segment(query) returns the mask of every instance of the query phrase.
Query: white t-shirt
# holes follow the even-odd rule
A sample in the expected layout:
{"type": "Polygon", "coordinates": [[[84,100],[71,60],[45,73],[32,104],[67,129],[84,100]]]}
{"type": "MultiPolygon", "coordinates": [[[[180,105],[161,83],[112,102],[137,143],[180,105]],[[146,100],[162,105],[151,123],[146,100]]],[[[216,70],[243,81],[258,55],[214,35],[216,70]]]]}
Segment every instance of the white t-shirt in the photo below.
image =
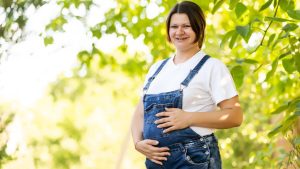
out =
{"type": "MultiPolygon", "coordinates": [[[[217,104],[224,100],[231,98],[237,95],[236,86],[235,88],[234,82],[230,73],[224,63],[219,60],[215,58],[210,57],[204,64],[197,74],[196,74],[187,87],[183,89],[183,110],[189,112],[202,112],[215,111],[217,108],[217,104]]],[[[199,62],[206,54],[204,52],[200,51],[188,60],[183,63],[177,64],[175,65],[173,61],[174,56],[169,59],[165,65],[152,82],[147,90],[146,94],[155,94],[177,90],[179,89],[182,81],[186,78],[189,73],[199,62]]],[[[202,136],[207,135],[213,133],[214,129],[199,127],[191,126],[192,129],[197,133],[202,136]]],[[[144,87],[147,83],[148,79],[153,75],[160,65],[161,65],[162,61],[160,61],[152,65],[146,77],[144,84],[144,87]]]]}

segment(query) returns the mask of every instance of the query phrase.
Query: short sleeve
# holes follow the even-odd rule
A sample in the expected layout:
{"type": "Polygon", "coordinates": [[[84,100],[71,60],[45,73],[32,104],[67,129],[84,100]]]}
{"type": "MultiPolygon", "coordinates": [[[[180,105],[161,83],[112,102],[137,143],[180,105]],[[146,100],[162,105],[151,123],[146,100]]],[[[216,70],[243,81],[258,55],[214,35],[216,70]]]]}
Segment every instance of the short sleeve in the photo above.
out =
{"type": "Polygon", "coordinates": [[[212,67],[210,79],[210,87],[212,98],[214,101],[216,105],[222,101],[228,99],[229,99],[237,95],[238,95],[233,79],[228,69],[225,64],[220,61],[216,59],[214,59],[214,63],[215,62],[212,67]]]}

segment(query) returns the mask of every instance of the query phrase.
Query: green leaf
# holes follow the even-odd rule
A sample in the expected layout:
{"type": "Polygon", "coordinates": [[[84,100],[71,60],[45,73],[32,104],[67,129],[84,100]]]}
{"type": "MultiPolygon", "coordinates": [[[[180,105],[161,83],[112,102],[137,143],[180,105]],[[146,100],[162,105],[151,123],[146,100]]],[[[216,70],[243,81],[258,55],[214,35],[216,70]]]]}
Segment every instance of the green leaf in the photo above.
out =
{"type": "Polygon", "coordinates": [[[292,55],[294,59],[295,65],[296,68],[299,73],[300,71],[300,40],[299,40],[295,37],[291,37],[290,36],[289,41],[292,51],[292,55]]]}
{"type": "Polygon", "coordinates": [[[12,6],[13,2],[13,0],[1,0],[0,2],[0,6],[4,8],[5,9],[6,9],[12,6]]]}
{"type": "Polygon", "coordinates": [[[269,0],[259,9],[259,13],[260,12],[264,10],[270,6],[272,4],[273,0],[269,0]]]}
{"type": "Polygon", "coordinates": [[[275,127],[273,130],[268,133],[268,137],[272,137],[278,133],[282,130],[283,125],[278,125],[280,126],[275,127]]]}
{"type": "Polygon", "coordinates": [[[270,77],[273,76],[273,75],[275,72],[277,68],[278,64],[278,58],[277,58],[273,61],[272,66],[272,67],[271,71],[268,72],[266,77],[265,81],[269,80],[270,77]]]}
{"type": "Polygon", "coordinates": [[[292,57],[290,58],[286,58],[282,60],[282,64],[286,72],[290,74],[294,72],[296,70],[295,65],[294,58],[292,57]]]}
{"type": "Polygon", "coordinates": [[[265,20],[269,20],[279,22],[295,22],[293,20],[283,19],[285,18],[271,17],[265,17],[265,20]]]}
{"type": "Polygon", "coordinates": [[[284,105],[283,105],[276,109],[275,111],[271,112],[272,115],[277,114],[278,114],[284,111],[288,108],[288,104],[284,105]]]}
{"type": "Polygon", "coordinates": [[[98,38],[99,40],[101,38],[102,34],[100,29],[93,29],[92,27],[91,31],[93,36],[98,38]]]}
{"type": "Polygon", "coordinates": [[[47,46],[54,43],[52,42],[54,41],[53,38],[54,37],[48,36],[44,38],[44,45],[47,46]]]}
{"type": "Polygon", "coordinates": [[[269,38],[268,42],[268,46],[270,46],[271,42],[272,43],[276,36],[275,32],[274,34],[272,34],[269,38]]]}
{"type": "Polygon", "coordinates": [[[300,137],[298,135],[298,137],[294,139],[294,143],[296,146],[300,145],[300,137]]]}
{"type": "Polygon", "coordinates": [[[50,28],[55,31],[59,30],[60,31],[64,29],[62,29],[64,24],[68,22],[67,21],[63,16],[60,16],[56,18],[51,21],[51,23],[46,26],[46,30],[50,28]]]}
{"type": "Polygon", "coordinates": [[[300,54],[298,53],[293,55],[295,63],[295,67],[296,67],[298,72],[300,73],[300,54]]]}
{"type": "Polygon", "coordinates": [[[234,80],[235,84],[237,87],[238,88],[243,84],[244,72],[242,66],[238,65],[234,67],[233,67],[230,72],[231,72],[232,76],[234,80]]]}
{"type": "Polygon", "coordinates": [[[281,9],[285,11],[292,10],[295,8],[295,4],[293,0],[283,0],[285,1],[281,0],[279,5],[281,9]]]}
{"type": "Polygon", "coordinates": [[[247,8],[244,4],[239,2],[236,6],[235,11],[235,15],[236,13],[237,18],[239,18],[246,12],[247,8]]]}
{"type": "Polygon", "coordinates": [[[258,64],[259,62],[255,60],[251,59],[244,59],[244,62],[250,64],[258,64]]]}
{"type": "Polygon", "coordinates": [[[277,0],[274,0],[273,7],[276,8],[277,4],[277,0]]]}
{"type": "Polygon", "coordinates": [[[290,17],[297,20],[300,20],[300,10],[288,10],[287,12],[289,16],[290,17]]]}
{"type": "Polygon", "coordinates": [[[236,30],[243,38],[246,42],[248,42],[250,35],[249,37],[250,29],[250,25],[245,25],[247,26],[236,26],[236,30]]]}
{"type": "Polygon", "coordinates": [[[295,114],[295,115],[300,116],[300,103],[298,102],[296,107],[295,114]]]}
{"type": "Polygon", "coordinates": [[[232,49],[237,39],[238,35],[238,34],[235,30],[234,33],[233,32],[232,37],[229,44],[229,47],[232,49]]]}
{"type": "Polygon", "coordinates": [[[280,61],[281,58],[282,59],[291,54],[290,50],[289,52],[284,53],[282,54],[278,57],[280,61]]]}
{"type": "Polygon", "coordinates": [[[298,28],[298,25],[293,23],[288,23],[290,24],[286,24],[282,29],[287,32],[293,31],[298,28]]]}
{"type": "Polygon", "coordinates": [[[212,13],[213,14],[219,9],[224,2],[224,0],[221,0],[216,3],[215,4],[213,8],[212,13]]]}
{"type": "Polygon", "coordinates": [[[233,10],[236,6],[239,1],[240,0],[230,0],[230,8],[229,6],[230,10],[233,10]]]}
{"type": "Polygon", "coordinates": [[[235,30],[230,30],[232,31],[227,32],[222,39],[220,46],[222,49],[226,43],[232,36],[235,32],[235,30]]]}

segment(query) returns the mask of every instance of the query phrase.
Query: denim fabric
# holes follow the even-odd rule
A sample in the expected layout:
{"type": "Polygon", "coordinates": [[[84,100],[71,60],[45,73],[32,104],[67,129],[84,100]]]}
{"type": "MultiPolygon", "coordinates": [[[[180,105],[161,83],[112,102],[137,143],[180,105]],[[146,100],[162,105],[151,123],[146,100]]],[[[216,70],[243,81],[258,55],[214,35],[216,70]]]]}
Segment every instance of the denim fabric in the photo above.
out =
{"type": "MultiPolygon", "coordinates": [[[[146,94],[148,88],[159,72],[160,72],[167,61],[166,59],[150,78],[144,88],[145,93],[143,98],[144,110],[144,128],[143,135],[144,139],[151,139],[159,141],[158,147],[162,147],[166,146],[170,148],[171,157],[169,156],[167,161],[163,162],[162,166],[154,163],[147,159],[146,162],[146,167],[149,169],[160,169],[158,168],[167,169],[221,169],[221,162],[217,140],[214,135],[201,137],[189,127],[184,129],[174,131],[167,133],[163,133],[164,128],[158,128],[154,121],[158,119],[155,115],[160,112],[165,111],[165,108],[182,108],[183,89],[180,89],[173,91],[156,94],[146,94]]],[[[181,84],[187,87],[189,83],[198,72],[209,57],[207,54],[201,60],[189,74],[181,84]]]]}
{"type": "Polygon", "coordinates": [[[216,137],[212,134],[212,135],[202,137],[200,136],[196,139],[188,139],[180,143],[176,143],[168,146],[169,147],[171,156],[167,156],[168,161],[163,161],[163,165],[159,165],[153,162],[146,158],[145,166],[146,164],[147,169],[221,169],[221,160],[219,151],[218,144],[216,137]]]}

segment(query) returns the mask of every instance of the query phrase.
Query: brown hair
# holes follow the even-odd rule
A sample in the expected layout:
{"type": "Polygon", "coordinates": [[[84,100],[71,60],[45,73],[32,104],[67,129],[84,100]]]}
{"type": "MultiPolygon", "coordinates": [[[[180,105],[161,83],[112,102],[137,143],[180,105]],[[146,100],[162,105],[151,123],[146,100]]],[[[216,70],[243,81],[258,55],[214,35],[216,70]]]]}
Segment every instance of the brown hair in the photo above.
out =
{"type": "Polygon", "coordinates": [[[184,1],[179,3],[178,3],[173,7],[168,16],[166,22],[167,31],[168,41],[171,42],[170,36],[169,35],[170,23],[172,15],[176,13],[183,13],[187,15],[189,19],[192,29],[195,33],[196,34],[196,38],[194,42],[198,42],[198,45],[200,49],[201,49],[204,39],[204,35],[205,31],[206,23],[204,14],[202,10],[196,3],[188,1],[184,1]]]}

